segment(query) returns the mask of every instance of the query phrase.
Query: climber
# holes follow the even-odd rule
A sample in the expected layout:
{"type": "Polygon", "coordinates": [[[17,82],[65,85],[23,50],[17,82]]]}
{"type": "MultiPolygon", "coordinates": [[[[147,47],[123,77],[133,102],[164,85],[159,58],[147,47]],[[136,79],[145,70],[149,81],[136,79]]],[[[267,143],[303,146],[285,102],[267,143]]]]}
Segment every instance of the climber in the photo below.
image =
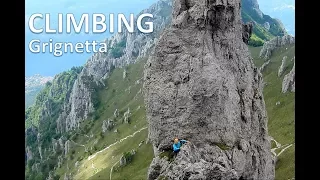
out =
{"type": "Polygon", "coordinates": [[[175,156],[180,150],[180,147],[184,144],[189,142],[185,140],[179,140],[177,137],[174,139],[173,150],[175,156]]]}

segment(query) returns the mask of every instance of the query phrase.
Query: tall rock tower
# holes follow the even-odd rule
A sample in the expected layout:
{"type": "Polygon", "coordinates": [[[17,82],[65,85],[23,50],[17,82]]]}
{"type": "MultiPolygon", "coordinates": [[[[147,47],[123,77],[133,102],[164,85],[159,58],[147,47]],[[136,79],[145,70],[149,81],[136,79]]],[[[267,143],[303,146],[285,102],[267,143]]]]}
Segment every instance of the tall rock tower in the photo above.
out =
{"type": "Polygon", "coordinates": [[[149,138],[153,145],[155,153],[155,157],[150,166],[147,179],[195,179],[199,180],[230,179],[246,179],[265,180],[274,179],[274,162],[270,149],[270,143],[268,139],[267,118],[262,91],[262,78],[260,73],[253,63],[246,44],[251,33],[252,25],[242,25],[240,12],[241,4],[240,0],[174,0],[171,26],[163,32],[155,48],[154,54],[150,57],[145,66],[144,93],[147,112],[147,118],[149,122],[149,138]],[[169,160],[158,155],[164,151],[170,151],[174,136],[188,140],[189,144],[184,145],[179,153],[173,160],[169,160]]]}

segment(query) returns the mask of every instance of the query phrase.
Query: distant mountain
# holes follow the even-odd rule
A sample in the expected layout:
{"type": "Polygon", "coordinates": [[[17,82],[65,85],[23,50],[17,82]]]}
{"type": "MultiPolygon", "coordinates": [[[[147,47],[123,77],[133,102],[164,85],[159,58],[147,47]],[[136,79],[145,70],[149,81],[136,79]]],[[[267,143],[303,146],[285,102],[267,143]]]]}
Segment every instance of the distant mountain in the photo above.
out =
{"type": "Polygon", "coordinates": [[[44,77],[39,74],[36,74],[36,75],[25,77],[25,107],[26,109],[34,103],[36,95],[41,91],[46,83],[53,80],[53,77],[49,76],[44,77]]]}
{"type": "Polygon", "coordinates": [[[250,22],[250,21],[254,23],[253,34],[249,42],[249,45],[256,46],[261,46],[264,42],[272,39],[276,36],[282,36],[287,34],[286,30],[285,30],[284,26],[280,20],[272,18],[268,15],[265,14],[260,10],[259,5],[257,0],[242,0],[242,19],[244,23],[250,22]]]}
{"type": "Polygon", "coordinates": [[[281,20],[285,27],[288,33],[289,34],[294,36],[295,34],[295,1],[293,0],[267,0],[269,1],[262,0],[258,0],[261,10],[266,14],[267,14],[274,18],[281,19],[281,20]]]}

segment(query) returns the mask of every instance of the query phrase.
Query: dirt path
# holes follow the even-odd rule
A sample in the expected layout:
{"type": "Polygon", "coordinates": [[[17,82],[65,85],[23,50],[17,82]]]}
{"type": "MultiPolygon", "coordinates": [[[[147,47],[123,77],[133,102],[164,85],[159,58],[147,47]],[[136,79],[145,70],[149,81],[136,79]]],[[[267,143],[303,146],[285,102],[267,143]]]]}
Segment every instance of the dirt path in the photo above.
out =
{"type": "Polygon", "coordinates": [[[270,141],[274,141],[276,143],[276,147],[271,149],[271,151],[274,155],[275,156],[277,157],[281,155],[285,150],[289,148],[293,145],[294,145],[294,143],[292,144],[288,144],[282,145],[278,142],[272,137],[270,135],[270,141]],[[277,154],[275,151],[279,149],[283,149],[277,154]]]}
{"type": "Polygon", "coordinates": [[[117,161],[111,168],[110,173],[110,180],[112,179],[112,174],[114,166],[120,162],[121,161],[117,161]]]}
{"type": "Polygon", "coordinates": [[[141,132],[143,130],[148,128],[146,127],[144,127],[130,135],[127,136],[115,142],[116,143],[111,144],[104,149],[99,151],[92,155],[88,157],[88,161],[89,160],[93,159],[96,155],[103,152],[107,150],[111,147],[116,145],[116,144],[120,143],[128,138],[134,137],[136,134],[141,132]]]}

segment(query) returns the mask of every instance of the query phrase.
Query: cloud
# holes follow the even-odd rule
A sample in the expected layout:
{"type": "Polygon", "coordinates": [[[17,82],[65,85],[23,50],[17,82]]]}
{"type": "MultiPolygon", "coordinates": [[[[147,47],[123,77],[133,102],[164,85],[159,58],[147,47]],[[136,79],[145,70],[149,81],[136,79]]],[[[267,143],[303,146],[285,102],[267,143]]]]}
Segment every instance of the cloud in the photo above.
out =
{"type": "Polygon", "coordinates": [[[289,9],[295,11],[295,5],[293,4],[282,4],[281,6],[275,7],[274,6],[273,11],[280,11],[285,9],[289,9]]]}

